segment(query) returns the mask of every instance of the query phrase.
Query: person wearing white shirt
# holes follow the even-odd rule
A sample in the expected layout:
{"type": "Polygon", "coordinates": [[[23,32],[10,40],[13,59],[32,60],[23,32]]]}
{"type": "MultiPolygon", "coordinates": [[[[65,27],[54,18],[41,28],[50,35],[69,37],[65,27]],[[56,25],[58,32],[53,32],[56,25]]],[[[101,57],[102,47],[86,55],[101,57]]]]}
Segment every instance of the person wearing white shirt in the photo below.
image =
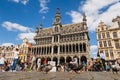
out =
{"type": "Polygon", "coordinates": [[[32,57],[30,69],[33,70],[33,69],[36,64],[36,55],[35,53],[32,57]]]}
{"type": "Polygon", "coordinates": [[[18,63],[18,59],[19,49],[17,47],[16,50],[14,53],[14,58],[13,63],[12,70],[15,70],[18,63]]]}
{"type": "Polygon", "coordinates": [[[100,57],[101,59],[105,59],[105,57],[103,53],[100,53],[100,57]]]}
{"type": "Polygon", "coordinates": [[[41,65],[41,58],[38,58],[37,63],[37,70],[38,72],[41,65]]]}
{"type": "Polygon", "coordinates": [[[1,55],[3,56],[0,58],[0,70],[3,71],[4,71],[3,68],[4,68],[5,60],[5,55],[1,55]]]}

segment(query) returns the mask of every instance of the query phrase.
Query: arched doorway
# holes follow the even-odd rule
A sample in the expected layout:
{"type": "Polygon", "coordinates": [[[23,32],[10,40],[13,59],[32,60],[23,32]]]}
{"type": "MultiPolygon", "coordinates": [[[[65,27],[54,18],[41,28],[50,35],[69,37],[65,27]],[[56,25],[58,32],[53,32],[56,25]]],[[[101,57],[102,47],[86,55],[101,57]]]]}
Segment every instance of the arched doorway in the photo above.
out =
{"type": "Polygon", "coordinates": [[[58,63],[58,61],[57,57],[53,57],[53,61],[55,61],[55,65],[59,64],[58,63]]]}
{"type": "Polygon", "coordinates": [[[80,57],[80,60],[81,64],[83,60],[86,64],[87,63],[87,59],[86,55],[82,54],[80,57]]]}
{"type": "Polygon", "coordinates": [[[62,66],[65,62],[65,61],[64,57],[60,57],[60,63],[62,66]]]}
{"type": "Polygon", "coordinates": [[[73,58],[77,58],[77,61],[79,65],[79,57],[75,55],[73,58]]]}
{"type": "Polygon", "coordinates": [[[68,63],[73,60],[72,59],[70,56],[67,56],[66,59],[66,63],[68,63]]]}

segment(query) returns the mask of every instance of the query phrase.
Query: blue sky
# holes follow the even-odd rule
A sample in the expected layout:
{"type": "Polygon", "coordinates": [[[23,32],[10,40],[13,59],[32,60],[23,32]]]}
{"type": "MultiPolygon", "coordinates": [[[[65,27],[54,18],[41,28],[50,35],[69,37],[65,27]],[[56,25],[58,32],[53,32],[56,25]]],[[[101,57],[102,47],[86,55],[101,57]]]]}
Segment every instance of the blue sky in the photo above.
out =
{"type": "Polygon", "coordinates": [[[98,25],[101,20],[105,22],[107,24],[112,26],[112,24],[111,20],[117,16],[120,15],[120,0],[108,0],[110,1],[104,0],[0,0],[0,44],[1,46],[5,45],[9,45],[14,44],[14,45],[23,43],[22,42],[22,39],[26,37],[27,39],[28,37],[29,42],[34,42],[33,39],[35,33],[34,33],[37,26],[42,22],[44,28],[51,27],[52,27],[52,25],[56,11],[56,8],[60,8],[61,15],[62,19],[62,24],[68,24],[80,22],[82,21],[82,16],[85,11],[87,18],[87,23],[89,30],[90,41],[91,49],[91,56],[92,56],[96,55],[97,49],[97,42],[96,38],[95,29],[98,25]]]}

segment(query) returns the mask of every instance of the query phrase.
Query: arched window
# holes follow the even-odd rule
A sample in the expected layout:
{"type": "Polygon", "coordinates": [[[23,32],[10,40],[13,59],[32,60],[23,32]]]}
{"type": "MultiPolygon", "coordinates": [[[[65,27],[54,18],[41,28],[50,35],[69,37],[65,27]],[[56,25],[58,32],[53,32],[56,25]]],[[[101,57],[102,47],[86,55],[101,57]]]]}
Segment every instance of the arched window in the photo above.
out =
{"type": "Polygon", "coordinates": [[[83,43],[83,51],[86,52],[86,45],[87,44],[83,43]]]}

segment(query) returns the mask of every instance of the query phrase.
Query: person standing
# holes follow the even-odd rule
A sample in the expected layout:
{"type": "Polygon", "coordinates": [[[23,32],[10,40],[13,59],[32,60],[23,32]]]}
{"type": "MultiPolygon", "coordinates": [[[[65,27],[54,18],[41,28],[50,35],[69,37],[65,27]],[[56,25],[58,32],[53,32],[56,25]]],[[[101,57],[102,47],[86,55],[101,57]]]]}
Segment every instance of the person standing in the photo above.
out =
{"type": "Polygon", "coordinates": [[[5,55],[4,53],[0,59],[0,69],[3,73],[4,72],[5,60],[5,55]]]}
{"type": "Polygon", "coordinates": [[[34,66],[35,68],[36,62],[36,54],[34,54],[32,58],[31,63],[30,69],[33,70],[34,66]]]}
{"type": "Polygon", "coordinates": [[[15,51],[14,50],[14,55],[13,64],[12,68],[13,72],[16,71],[16,67],[18,63],[18,61],[19,49],[17,47],[15,51]]]}
{"type": "Polygon", "coordinates": [[[38,58],[37,61],[37,71],[39,71],[41,64],[41,58],[38,58]]]}
{"type": "Polygon", "coordinates": [[[47,63],[46,57],[45,56],[44,62],[43,62],[45,66],[47,63]]]}
{"type": "Polygon", "coordinates": [[[103,70],[106,70],[105,59],[105,57],[103,53],[98,54],[100,55],[100,58],[102,62],[103,66],[103,70]]]}

